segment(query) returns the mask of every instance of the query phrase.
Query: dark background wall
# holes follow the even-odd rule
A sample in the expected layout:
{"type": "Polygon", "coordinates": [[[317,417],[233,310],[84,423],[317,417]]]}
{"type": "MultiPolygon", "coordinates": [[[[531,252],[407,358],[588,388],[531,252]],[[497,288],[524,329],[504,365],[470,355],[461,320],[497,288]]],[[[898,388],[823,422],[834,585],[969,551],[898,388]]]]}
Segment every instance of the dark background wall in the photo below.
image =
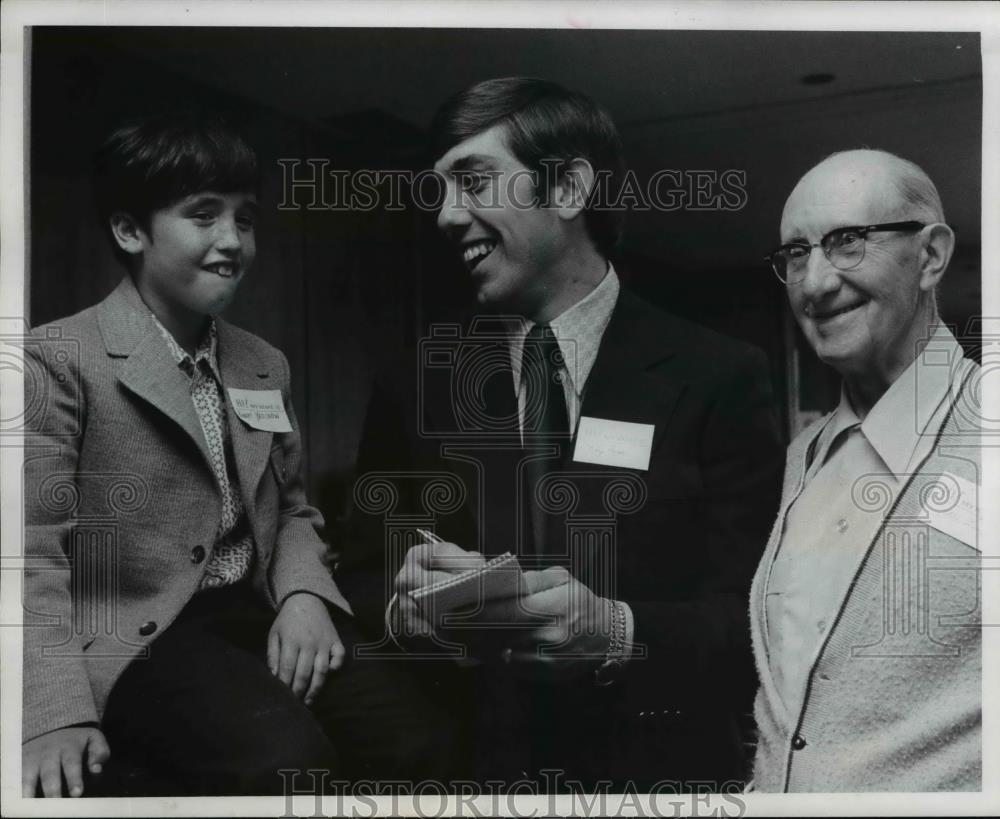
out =
{"type": "MultiPolygon", "coordinates": [[[[434,228],[433,215],[411,206],[399,211],[277,208],[284,195],[281,159],[325,159],[337,170],[427,168],[422,133],[436,106],[448,95],[480,79],[513,74],[544,76],[590,94],[609,109],[622,131],[629,166],[643,182],[660,169],[746,172],[746,204],[737,211],[679,209],[629,213],[625,240],[613,260],[624,281],[667,309],[755,343],[767,352],[787,432],[837,401],[837,380],[807,350],[789,318],[783,289],[761,258],[776,244],[782,201],[803,171],[833,150],[865,145],[893,150],[923,166],[940,187],[949,221],[958,230],[958,251],[940,295],[943,317],[963,331],[980,310],[981,59],[977,34],[512,30],[267,29],[261,28],[36,28],[31,32],[29,316],[33,325],[70,314],[103,298],[122,275],[92,215],[89,158],[107,131],[125,116],[185,105],[215,106],[236,116],[259,152],[265,172],[257,261],[227,317],[280,347],[288,355],[294,376],[294,399],[307,441],[307,475],[313,497],[331,520],[340,513],[354,460],[371,378],[380,361],[414,345],[430,322],[455,318],[468,296],[467,276],[434,228]]],[[[978,341],[973,333],[962,340],[973,354],[978,341]]]]}

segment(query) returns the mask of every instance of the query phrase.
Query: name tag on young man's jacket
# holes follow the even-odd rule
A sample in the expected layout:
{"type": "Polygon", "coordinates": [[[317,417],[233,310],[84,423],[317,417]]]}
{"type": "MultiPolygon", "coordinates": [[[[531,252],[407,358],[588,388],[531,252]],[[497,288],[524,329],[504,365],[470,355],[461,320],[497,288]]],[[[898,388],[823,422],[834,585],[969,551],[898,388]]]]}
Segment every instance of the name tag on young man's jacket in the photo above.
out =
{"type": "Polygon", "coordinates": [[[285,433],[293,430],[284,408],[280,390],[254,390],[235,388],[228,388],[229,397],[234,410],[239,418],[252,428],[265,431],[285,433]]]}
{"type": "Polygon", "coordinates": [[[573,460],[579,462],[644,470],[648,470],[655,425],[611,420],[583,416],[580,418],[573,460]]]}

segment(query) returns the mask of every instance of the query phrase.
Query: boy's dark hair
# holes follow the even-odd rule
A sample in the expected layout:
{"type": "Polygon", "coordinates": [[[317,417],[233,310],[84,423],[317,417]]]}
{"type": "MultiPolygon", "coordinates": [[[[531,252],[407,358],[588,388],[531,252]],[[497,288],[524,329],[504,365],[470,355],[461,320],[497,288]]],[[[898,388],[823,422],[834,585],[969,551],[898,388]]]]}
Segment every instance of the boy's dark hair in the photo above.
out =
{"type": "Polygon", "coordinates": [[[117,258],[127,265],[129,256],[121,250],[110,231],[109,220],[114,212],[127,212],[148,232],[152,212],[200,191],[212,190],[221,193],[258,190],[259,170],[255,152],[227,120],[221,116],[193,111],[182,111],[158,114],[129,121],[112,132],[95,155],[94,180],[97,216],[117,258]]]}
{"type": "Polygon", "coordinates": [[[499,124],[505,128],[507,145],[515,157],[530,170],[538,172],[540,180],[554,183],[548,163],[567,162],[578,157],[588,160],[595,171],[595,185],[589,197],[584,216],[588,234],[600,252],[607,255],[620,239],[624,218],[621,209],[608,207],[608,201],[614,201],[624,170],[623,150],[617,130],[608,113],[588,97],[547,80],[524,77],[508,77],[483,81],[453,96],[439,108],[431,124],[431,142],[435,157],[440,157],[457,144],[499,124]],[[599,193],[603,207],[595,207],[595,196],[599,193]]]}

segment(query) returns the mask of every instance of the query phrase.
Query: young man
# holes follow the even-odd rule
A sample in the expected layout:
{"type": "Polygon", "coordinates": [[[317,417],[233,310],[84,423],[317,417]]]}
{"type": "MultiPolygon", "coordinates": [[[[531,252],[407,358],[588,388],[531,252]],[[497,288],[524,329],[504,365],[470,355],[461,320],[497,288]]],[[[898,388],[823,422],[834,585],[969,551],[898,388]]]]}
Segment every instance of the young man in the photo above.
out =
{"type": "MultiPolygon", "coordinates": [[[[753,689],[746,615],[747,590],[777,502],[781,455],[765,363],[759,351],[664,313],[622,288],[608,256],[620,234],[622,212],[599,207],[598,185],[612,203],[622,166],[621,147],[613,122],[592,100],[550,82],[522,77],[483,81],[446,102],[434,121],[436,168],[447,184],[438,224],[463,257],[483,312],[462,334],[437,332],[423,342],[422,359],[375,391],[361,453],[353,549],[345,560],[343,583],[358,616],[380,622],[395,591],[404,634],[422,631],[432,639],[410,649],[452,655],[454,644],[479,664],[457,674],[481,685],[467,703],[479,723],[473,742],[483,778],[538,778],[544,768],[591,785],[605,779],[643,789],[664,781],[719,788],[741,780],[744,766],[736,725],[753,689]],[[490,556],[515,550],[525,571],[523,597],[486,605],[464,629],[426,622],[405,593],[482,561],[468,549],[490,556]],[[450,542],[394,553],[395,521],[424,520],[450,542]],[[377,502],[376,480],[394,482],[393,509],[377,502]]],[[[448,666],[437,657],[428,672],[443,679],[448,666]]]]}
{"type": "MultiPolygon", "coordinates": [[[[91,309],[35,330],[26,348],[27,370],[45,403],[30,422],[25,439],[26,536],[23,787],[24,795],[140,794],[247,794],[283,792],[281,769],[320,769],[335,777],[413,775],[410,762],[429,758],[421,709],[400,700],[380,663],[344,660],[354,638],[350,608],[329,575],[319,513],[307,505],[300,476],[301,440],[290,397],[289,370],[285,356],[262,340],[216,317],[231,301],[254,259],[258,174],[255,152],[221,120],[193,115],[166,115],[115,130],[99,152],[96,177],[99,217],[128,273],[113,293],[91,309]]],[[[310,787],[300,776],[293,788],[310,787]]]]}

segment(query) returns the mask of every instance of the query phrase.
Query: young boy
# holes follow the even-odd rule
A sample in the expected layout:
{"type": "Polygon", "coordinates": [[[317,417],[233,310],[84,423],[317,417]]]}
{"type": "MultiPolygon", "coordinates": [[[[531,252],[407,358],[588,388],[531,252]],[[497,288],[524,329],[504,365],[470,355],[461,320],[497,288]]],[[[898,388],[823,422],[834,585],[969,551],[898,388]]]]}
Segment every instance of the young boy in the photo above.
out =
{"type": "Polygon", "coordinates": [[[97,156],[98,214],[129,274],[102,303],[34,332],[26,347],[27,388],[44,399],[25,436],[26,540],[23,785],[25,796],[95,793],[255,794],[310,787],[309,768],[340,776],[413,774],[409,762],[426,757],[431,735],[422,709],[402,699],[414,696],[377,662],[345,662],[345,640],[351,648],[351,610],[329,574],[319,512],[307,505],[300,476],[301,442],[290,398],[288,363],[280,351],[216,317],[231,301],[254,259],[258,171],[254,151],[222,121],[191,114],[149,118],[113,132],[97,156]],[[286,782],[278,769],[302,770],[295,783],[286,782]]]}

